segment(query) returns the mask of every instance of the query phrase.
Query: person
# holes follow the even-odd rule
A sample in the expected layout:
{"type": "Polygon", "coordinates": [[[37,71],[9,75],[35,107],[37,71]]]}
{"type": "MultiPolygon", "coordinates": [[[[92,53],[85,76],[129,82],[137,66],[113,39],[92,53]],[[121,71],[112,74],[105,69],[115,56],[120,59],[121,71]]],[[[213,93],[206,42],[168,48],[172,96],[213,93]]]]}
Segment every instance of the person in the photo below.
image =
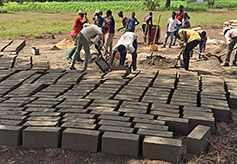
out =
{"type": "Polygon", "coordinates": [[[176,14],[175,12],[172,12],[172,17],[168,19],[167,26],[167,30],[164,42],[162,47],[165,48],[166,46],[167,41],[169,37],[171,37],[170,44],[169,43],[169,47],[170,49],[172,44],[174,33],[175,31],[177,26],[181,24],[181,22],[177,19],[175,18],[176,14]]]}
{"type": "Polygon", "coordinates": [[[82,45],[85,51],[85,55],[83,67],[82,73],[83,72],[87,70],[88,61],[90,56],[89,46],[89,43],[91,39],[94,39],[95,48],[98,50],[99,55],[102,55],[100,49],[101,44],[102,46],[102,40],[104,36],[104,35],[108,30],[109,29],[105,26],[104,26],[101,28],[96,25],[91,25],[89,26],[84,28],[79,32],[78,37],[78,43],[76,51],[76,55],[75,55],[71,64],[70,67],[71,70],[75,70],[74,64],[75,64],[76,59],[82,48],[82,45]]]}
{"type": "Polygon", "coordinates": [[[132,60],[131,64],[128,69],[130,71],[131,71],[131,67],[133,67],[134,72],[137,68],[136,64],[137,60],[137,52],[136,54],[137,48],[137,35],[133,32],[126,32],[125,34],[121,36],[121,37],[116,44],[113,49],[113,51],[114,51],[112,55],[110,64],[112,68],[113,64],[114,58],[117,51],[120,53],[119,65],[124,65],[126,57],[127,51],[128,50],[132,55],[132,60]]]}
{"type": "Polygon", "coordinates": [[[110,54],[112,53],[113,40],[115,32],[115,23],[114,19],[112,15],[112,11],[110,10],[109,9],[106,13],[106,18],[107,16],[106,22],[109,26],[109,32],[107,37],[106,42],[105,48],[106,50],[104,54],[106,57],[107,55],[107,49],[110,54]]]}
{"type": "Polygon", "coordinates": [[[181,29],[178,31],[176,30],[174,35],[184,43],[183,45],[184,49],[183,52],[183,56],[184,66],[185,70],[187,70],[189,69],[189,65],[190,53],[199,43],[201,40],[201,38],[198,33],[192,30],[185,29],[181,29]]]}
{"type": "MultiPolygon", "coordinates": [[[[74,24],[73,29],[71,32],[70,36],[71,36],[74,42],[74,47],[71,49],[70,49],[69,53],[66,58],[70,61],[72,61],[72,56],[75,52],[77,47],[77,39],[78,41],[77,37],[78,33],[83,29],[83,24],[84,24],[88,21],[87,16],[85,20],[83,20],[84,15],[86,15],[86,12],[85,12],[81,10],[79,12],[78,10],[78,15],[80,16],[76,17],[74,24]]],[[[83,58],[82,60],[79,53],[78,56],[77,61],[83,61],[83,58]]]]}
{"type": "Polygon", "coordinates": [[[93,17],[94,24],[98,26],[98,27],[102,27],[105,19],[103,19],[105,18],[101,16],[103,15],[100,15],[101,12],[98,8],[95,12],[94,19],[93,17]]]}
{"type": "Polygon", "coordinates": [[[181,22],[182,22],[183,17],[185,13],[184,13],[183,9],[183,5],[180,5],[179,7],[179,11],[176,12],[177,16],[176,18],[181,22]]]}
{"type": "Polygon", "coordinates": [[[191,27],[190,20],[189,22],[190,18],[190,15],[189,17],[188,13],[185,13],[182,20],[182,24],[181,28],[183,28],[187,29],[191,27]]]}
{"type": "Polygon", "coordinates": [[[144,18],[144,20],[142,26],[143,31],[144,35],[144,44],[146,44],[146,40],[148,31],[149,28],[153,25],[152,18],[153,13],[151,12],[150,11],[148,16],[147,14],[144,18]]]}
{"type": "Polygon", "coordinates": [[[129,19],[129,27],[128,27],[130,32],[135,32],[135,25],[136,27],[139,23],[139,22],[135,17],[135,12],[132,12],[132,15],[129,19]]]}
{"type": "MultiPolygon", "coordinates": [[[[224,27],[223,34],[225,35],[227,46],[227,53],[225,61],[222,65],[223,66],[229,66],[230,58],[232,52],[234,47],[237,42],[237,28],[231,29],[227,27],[225,29],[224,27]]],[[[237,49],[234,57],[234,60],[232,62],[232,66],[237,66],[237,62],[236,64],[237,58],[237,49]]]]}
{"type": "Polygon", "coordinates": [[[128,32],[128,18],[125,16],[124,16],[122,11],[119,11],[118,14],[119,17],[122,18],[122,27],[118,28],[117,31],[120,31],[122,28],[122,34],[120,35],[123,35],[127,30],[128,32]]]}
{"type": "Polygon", "coordinates": [[[197,31],[201,38],[201,40],[199,44],[199,53],[198,60],[201,59],[201,54],[205,53],[207,39],[206,32],[202,30],[197,30],[197,31]]]}

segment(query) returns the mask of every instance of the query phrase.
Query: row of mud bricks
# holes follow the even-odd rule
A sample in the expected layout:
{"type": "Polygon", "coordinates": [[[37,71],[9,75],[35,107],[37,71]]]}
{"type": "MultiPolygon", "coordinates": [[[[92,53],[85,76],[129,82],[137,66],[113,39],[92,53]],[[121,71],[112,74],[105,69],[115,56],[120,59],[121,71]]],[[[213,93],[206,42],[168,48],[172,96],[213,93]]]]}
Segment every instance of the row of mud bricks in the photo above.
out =
{"type": "Polygon", "coordinates": [[[125,73],[119,71],[102,74],[95,71],[91,71],[82,74],[78,71],[52,70],[34,70],[24,71],[18,70],[12,71],[9,70],[5,71],[0,71],[0,144],[3,145],[33,147],[60,147],[66,149],[72,149],[91,152],[99,152],[123,155],[130,155],[153,159],[158,159],[175,163],[179,162],[185,152],[199,154],[208,144],[206,139],[210,137],[210,134],[214,134],[216,129],[215,125],[216,121],[222,121],[229,122],[231,118],[231,114],[228,102],[235,108],[236,101],[234,94],[236,89],[231,80],[212,76],[200,76],[196,73],[188,72],[175,72],[171,70],[164,70],[155,72],[141,71],[134,72],[124,79],[121,76],[125,73]],[[177,135],[187,135],[187,150],[183,149],[182,139],[177,139],[177,135]]]}

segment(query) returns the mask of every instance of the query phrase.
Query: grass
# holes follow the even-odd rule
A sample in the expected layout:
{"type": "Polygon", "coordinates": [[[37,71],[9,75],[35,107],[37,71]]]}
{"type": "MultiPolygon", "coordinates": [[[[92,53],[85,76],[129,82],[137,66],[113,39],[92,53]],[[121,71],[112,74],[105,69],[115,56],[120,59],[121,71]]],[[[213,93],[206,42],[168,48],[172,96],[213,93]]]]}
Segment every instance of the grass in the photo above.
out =
{"type": "MultiPolygon", "coordinates": [[[[53,13],[31,12],[28,11],[26,12],[4,13],[0,14],[0,38],[10,38],[15,37],[22,34],[25,35],[37,35],[46,32],[60,33],[66,31],[71,31],[73,26],[74,20],[77,15],[77,12],[59,13],[53,13]]],[[[225,22],[233,19],[237,19],[237,11],[219,10],[211,10],[213,11],[201,12],[189,12],[191,24],[192,26],[201,25],[213,26],[214,25],[221,25],[225,22]]],[[[160,26],[165,29],[168,18],[171,17],[171,11],[165,11],[163,12],[154,12],[153,20],[154,24],[157,24],[158,15],[161,14],[160,26]]],[[[135,13],[137,18],[141,24],[137,27],[141,27],[142,22],[144,18],[144,16],[148,14],[148,11],[139,11],[135,13]]],[[[121,27],[121,19],[117,16],[117,12],[115,10],[113,13],[116,22],[116,28],[121,27]]],[[[93,12],[88,12],[88,17],[92,23],[93,12]]],[[[125,14],[128,18],[131,14],[131,12],[125,12],[125,14]]]]}

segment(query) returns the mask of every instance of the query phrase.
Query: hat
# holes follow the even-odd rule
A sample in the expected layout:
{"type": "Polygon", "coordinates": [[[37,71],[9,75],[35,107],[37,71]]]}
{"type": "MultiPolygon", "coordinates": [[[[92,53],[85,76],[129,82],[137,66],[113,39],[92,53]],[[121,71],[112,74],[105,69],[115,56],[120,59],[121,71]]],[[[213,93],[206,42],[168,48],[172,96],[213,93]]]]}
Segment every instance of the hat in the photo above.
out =
{"type": "Polygon", "coordinates": [[[100,12],[100,10],[98,9],[94,11],[96,12],[94,13],[99,14],[100,12]]]}
{"type": "Polygon", "coordinates": [[[230,31],[230,28],[229,27],[225,27],[223,30],[223,31],[224,36],[229,29],[230,31]]]}
{"type": "Polygon", "coordinates": [[[84,11],[80,10],[78,12],[79,15],[84,15],[86,13],[84,11]]]}

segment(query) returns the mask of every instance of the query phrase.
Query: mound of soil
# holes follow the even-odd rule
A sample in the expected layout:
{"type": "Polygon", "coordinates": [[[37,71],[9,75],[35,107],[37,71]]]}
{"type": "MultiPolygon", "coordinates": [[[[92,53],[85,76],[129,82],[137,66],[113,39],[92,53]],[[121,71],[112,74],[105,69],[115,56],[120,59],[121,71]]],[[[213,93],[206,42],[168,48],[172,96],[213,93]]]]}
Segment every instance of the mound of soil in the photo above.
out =
{"type": "Polygon", "coordinates": [[[171,67],[174,66],[175,62],[175,59],[164,57],[160,55],[156,55],[152,57],[152,59],[147,62],[146,60],[142,60],[138,63],[140,64],[144,64],[146,63],[150,66],[155,66],[157,68],[161,68],[166,69],[171,67]]]}
{"type": "Polygon", "coordinates": [[[64,48],[73,48],[74,44],[75,43],[71,40],[69,39],[63,39],[63,40],[57,43],[56,46],[57,47],[61,49],[64,48]]]}

